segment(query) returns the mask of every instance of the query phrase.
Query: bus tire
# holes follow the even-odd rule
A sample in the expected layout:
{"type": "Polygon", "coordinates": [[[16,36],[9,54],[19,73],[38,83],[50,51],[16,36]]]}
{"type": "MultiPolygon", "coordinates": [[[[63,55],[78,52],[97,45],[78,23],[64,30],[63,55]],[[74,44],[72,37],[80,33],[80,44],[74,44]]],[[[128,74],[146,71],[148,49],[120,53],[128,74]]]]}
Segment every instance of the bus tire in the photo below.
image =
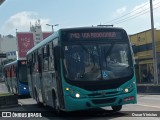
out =
{"type": "Polygon", "coordinates": [[[116,112],[120,111],[122,109],[122,105],[117,105],[119,106],[112,106],[113,111],[116,112]]]}
{"type": "Polygon", "coordinates": [[[36,101],[39,106],[42,106],[42,104],[39,100],[38,94],[36,88],[35,91],[35,95],[36,101]]]}
{"type": "Polygon", "coordinates": [[[56,94],[54,90],[52,90],[52,94],[53,102],[54,110],[56,113],[60,113],[59,105],[58,104],[58,100],[56,96],[56,94]]]}

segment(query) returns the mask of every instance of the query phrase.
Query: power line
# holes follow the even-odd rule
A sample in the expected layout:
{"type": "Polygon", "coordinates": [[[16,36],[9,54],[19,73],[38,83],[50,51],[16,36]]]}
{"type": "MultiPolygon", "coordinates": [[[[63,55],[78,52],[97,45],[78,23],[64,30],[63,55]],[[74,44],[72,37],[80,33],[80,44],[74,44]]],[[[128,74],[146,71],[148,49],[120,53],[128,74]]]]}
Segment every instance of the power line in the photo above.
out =
{"type": "MultiPolygon", "coordinates": [[[[145,11],[141,11],[137,14],[133,16],[128,17],[128,18],[117,21],[112,24],[117,24],[122,23],[129,20],[136,18],[140,16],[149,12],[149,9],[145,9],[145,11]]],[[[159,6],[157,6],[153,9],[156,9],[160,7],[160,4],[159,6]]]]}
{"type": "MultiPolygon", "coordinates": [[[[149,9],[148,8],[143,10],[143,11],[141,11],[131,16],[128,17],[117,21],[113,23],[113,24],[121,23],[131,19],[133,19],[141,15],[146,14],[147,12],[149,12],[149,9]]],[[[158,8],[159,6],[156,7],[156,8],[153,9],[155,9],[158,8]]],[[[160,2],[159,2],[160,3],[160,2]]],[[[158,5],[158,4],[157,5],[158,5]]],[[[154,6],[155,7],[155,6],[154,6]]]]}
{"type": "MultiPolygon", "coordinates": [[[[146,14],[148,12],[149,8],[144,9],[144,10],[137,13],[135,11],[139,10],[140,9],[144,8],[146,5],[149,5],[149,2],[146,3],[142,6],[132,11],[133,11],[126,14],[118,18],[114,19],[110,21],[105,23],[110,23],[113,22],[112,24],[118,24],[122,22],[128,21],[127,20],[133,19],[141,15],[146,14]],[[128,16],[129,15],[133,13],[133,15],[132,16],[128,16]],[[115,22],[113,22],[114,20],[115,22]],[[128,16],[128,17],[127,16],[128,16]]],[[[157,3],[154,7],[159,4],[160,2],[157,3]]],[[[158,7],[154,8],[155,9],[158,7]]],[[[154,0],[155,1],[155,0],[154,0]]],[[[159,6],[158,6],[159,7],[159,6]]]]}
{"type": "MultiPolygon", "coordinates": [[[[134,10],[133,11],[123,15],[110,21],[109,21],[105,23],[109,23],[115,21],[124,17],[140,9],[141,8],[138,8],[134,10]]],[[[142,6],[143,7],[150,4],[149,3],[148,1],[147,3],[142,6]]]]}

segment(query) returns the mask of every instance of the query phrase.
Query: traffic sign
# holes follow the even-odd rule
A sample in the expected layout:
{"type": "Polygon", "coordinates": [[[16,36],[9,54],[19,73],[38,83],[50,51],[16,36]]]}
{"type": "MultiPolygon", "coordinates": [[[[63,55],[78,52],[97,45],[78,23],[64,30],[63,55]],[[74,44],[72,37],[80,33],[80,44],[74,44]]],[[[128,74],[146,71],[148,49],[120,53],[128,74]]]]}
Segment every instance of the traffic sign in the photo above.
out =
{"type": "Polygon", "coordinates": [[[0,53],[0,58],[6,58],[6,54],[4,53],[0,53]]]}

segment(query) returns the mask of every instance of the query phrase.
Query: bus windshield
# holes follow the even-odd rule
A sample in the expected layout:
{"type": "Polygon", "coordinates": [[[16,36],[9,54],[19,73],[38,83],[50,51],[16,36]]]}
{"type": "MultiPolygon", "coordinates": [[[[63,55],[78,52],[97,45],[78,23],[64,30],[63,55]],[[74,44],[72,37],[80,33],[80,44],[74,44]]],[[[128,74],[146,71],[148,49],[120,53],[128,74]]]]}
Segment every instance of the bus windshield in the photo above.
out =
{"type": "Polygon", "coordinates": [[[66,79],[73,80],[86,81],[106,80],[113,79],[122,78],[130,76],[133,72],[131,55],[128,53],[130,53],[129,46],[127,43],[120,43],[112,42],[114,43],[102,44],[88,44],[65,45],[64,48],[64,60],[63,60],[65,71],[64,71],[66,79]]]}
{"type": "Polygon", "coordinates": [[[26,65],[21,65],[19,68],[19,80],[22,82],[28,82],[27,79],[27,69],[26,65]]]}

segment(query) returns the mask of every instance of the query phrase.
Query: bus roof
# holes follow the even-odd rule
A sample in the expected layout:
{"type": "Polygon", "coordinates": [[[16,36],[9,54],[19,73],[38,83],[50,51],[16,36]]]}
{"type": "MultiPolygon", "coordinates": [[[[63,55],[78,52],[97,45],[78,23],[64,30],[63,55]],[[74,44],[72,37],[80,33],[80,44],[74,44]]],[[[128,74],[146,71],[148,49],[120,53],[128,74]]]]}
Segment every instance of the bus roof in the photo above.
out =
{"type": "Polygon", "coordinates": [[[13,61],[9,63],[4,65],[4,68],[14,64],[18,61],[16,60],[14,61],[13,61]]]}
{"type": "Polygon", "coordinates": [[[11,65],[13,65],[17,63],[18,61],[22,61],[20,60],[17,60],[13,61],[7,64],[5,64],[3,68],[5,68],[11,65]]]}
{"type": "Polygon", "coordinates": [[[106,29],[119,30],[123,30],[124,32],[124,29],[117,27],[106,27],[100,26],[96,27],[98,26],[95,26],[91,27],[82,27],[68,28],[59,29],[58,31],[52,34],[48,37],[46,38],[42,41],[27,52],[27,55],[31,53],[33,53],[31,52],[41,47],[51,41],[55,38],[58,37],[60,32],[65,31],[71,31],[75,30],[73,31],[80,30],[87,30],[96,29],[94,30],[98,29],[96,30],[101,29],[106,29]]]}
{"type": "Polygon", "coordinates": [[[85,30],[89,29],[87,30],[92,29],[114,29],[118,30],[116,29],[123,30],[125,29],[118,27],[113,27],[107,26],[109,27],[99,26],[93,26],[91,27],[79,27],[71,28],[67,28],[59,29],[63,31],[64,29],[64,31],[67,30],[84,30],[87,29],[85,30]]]}

